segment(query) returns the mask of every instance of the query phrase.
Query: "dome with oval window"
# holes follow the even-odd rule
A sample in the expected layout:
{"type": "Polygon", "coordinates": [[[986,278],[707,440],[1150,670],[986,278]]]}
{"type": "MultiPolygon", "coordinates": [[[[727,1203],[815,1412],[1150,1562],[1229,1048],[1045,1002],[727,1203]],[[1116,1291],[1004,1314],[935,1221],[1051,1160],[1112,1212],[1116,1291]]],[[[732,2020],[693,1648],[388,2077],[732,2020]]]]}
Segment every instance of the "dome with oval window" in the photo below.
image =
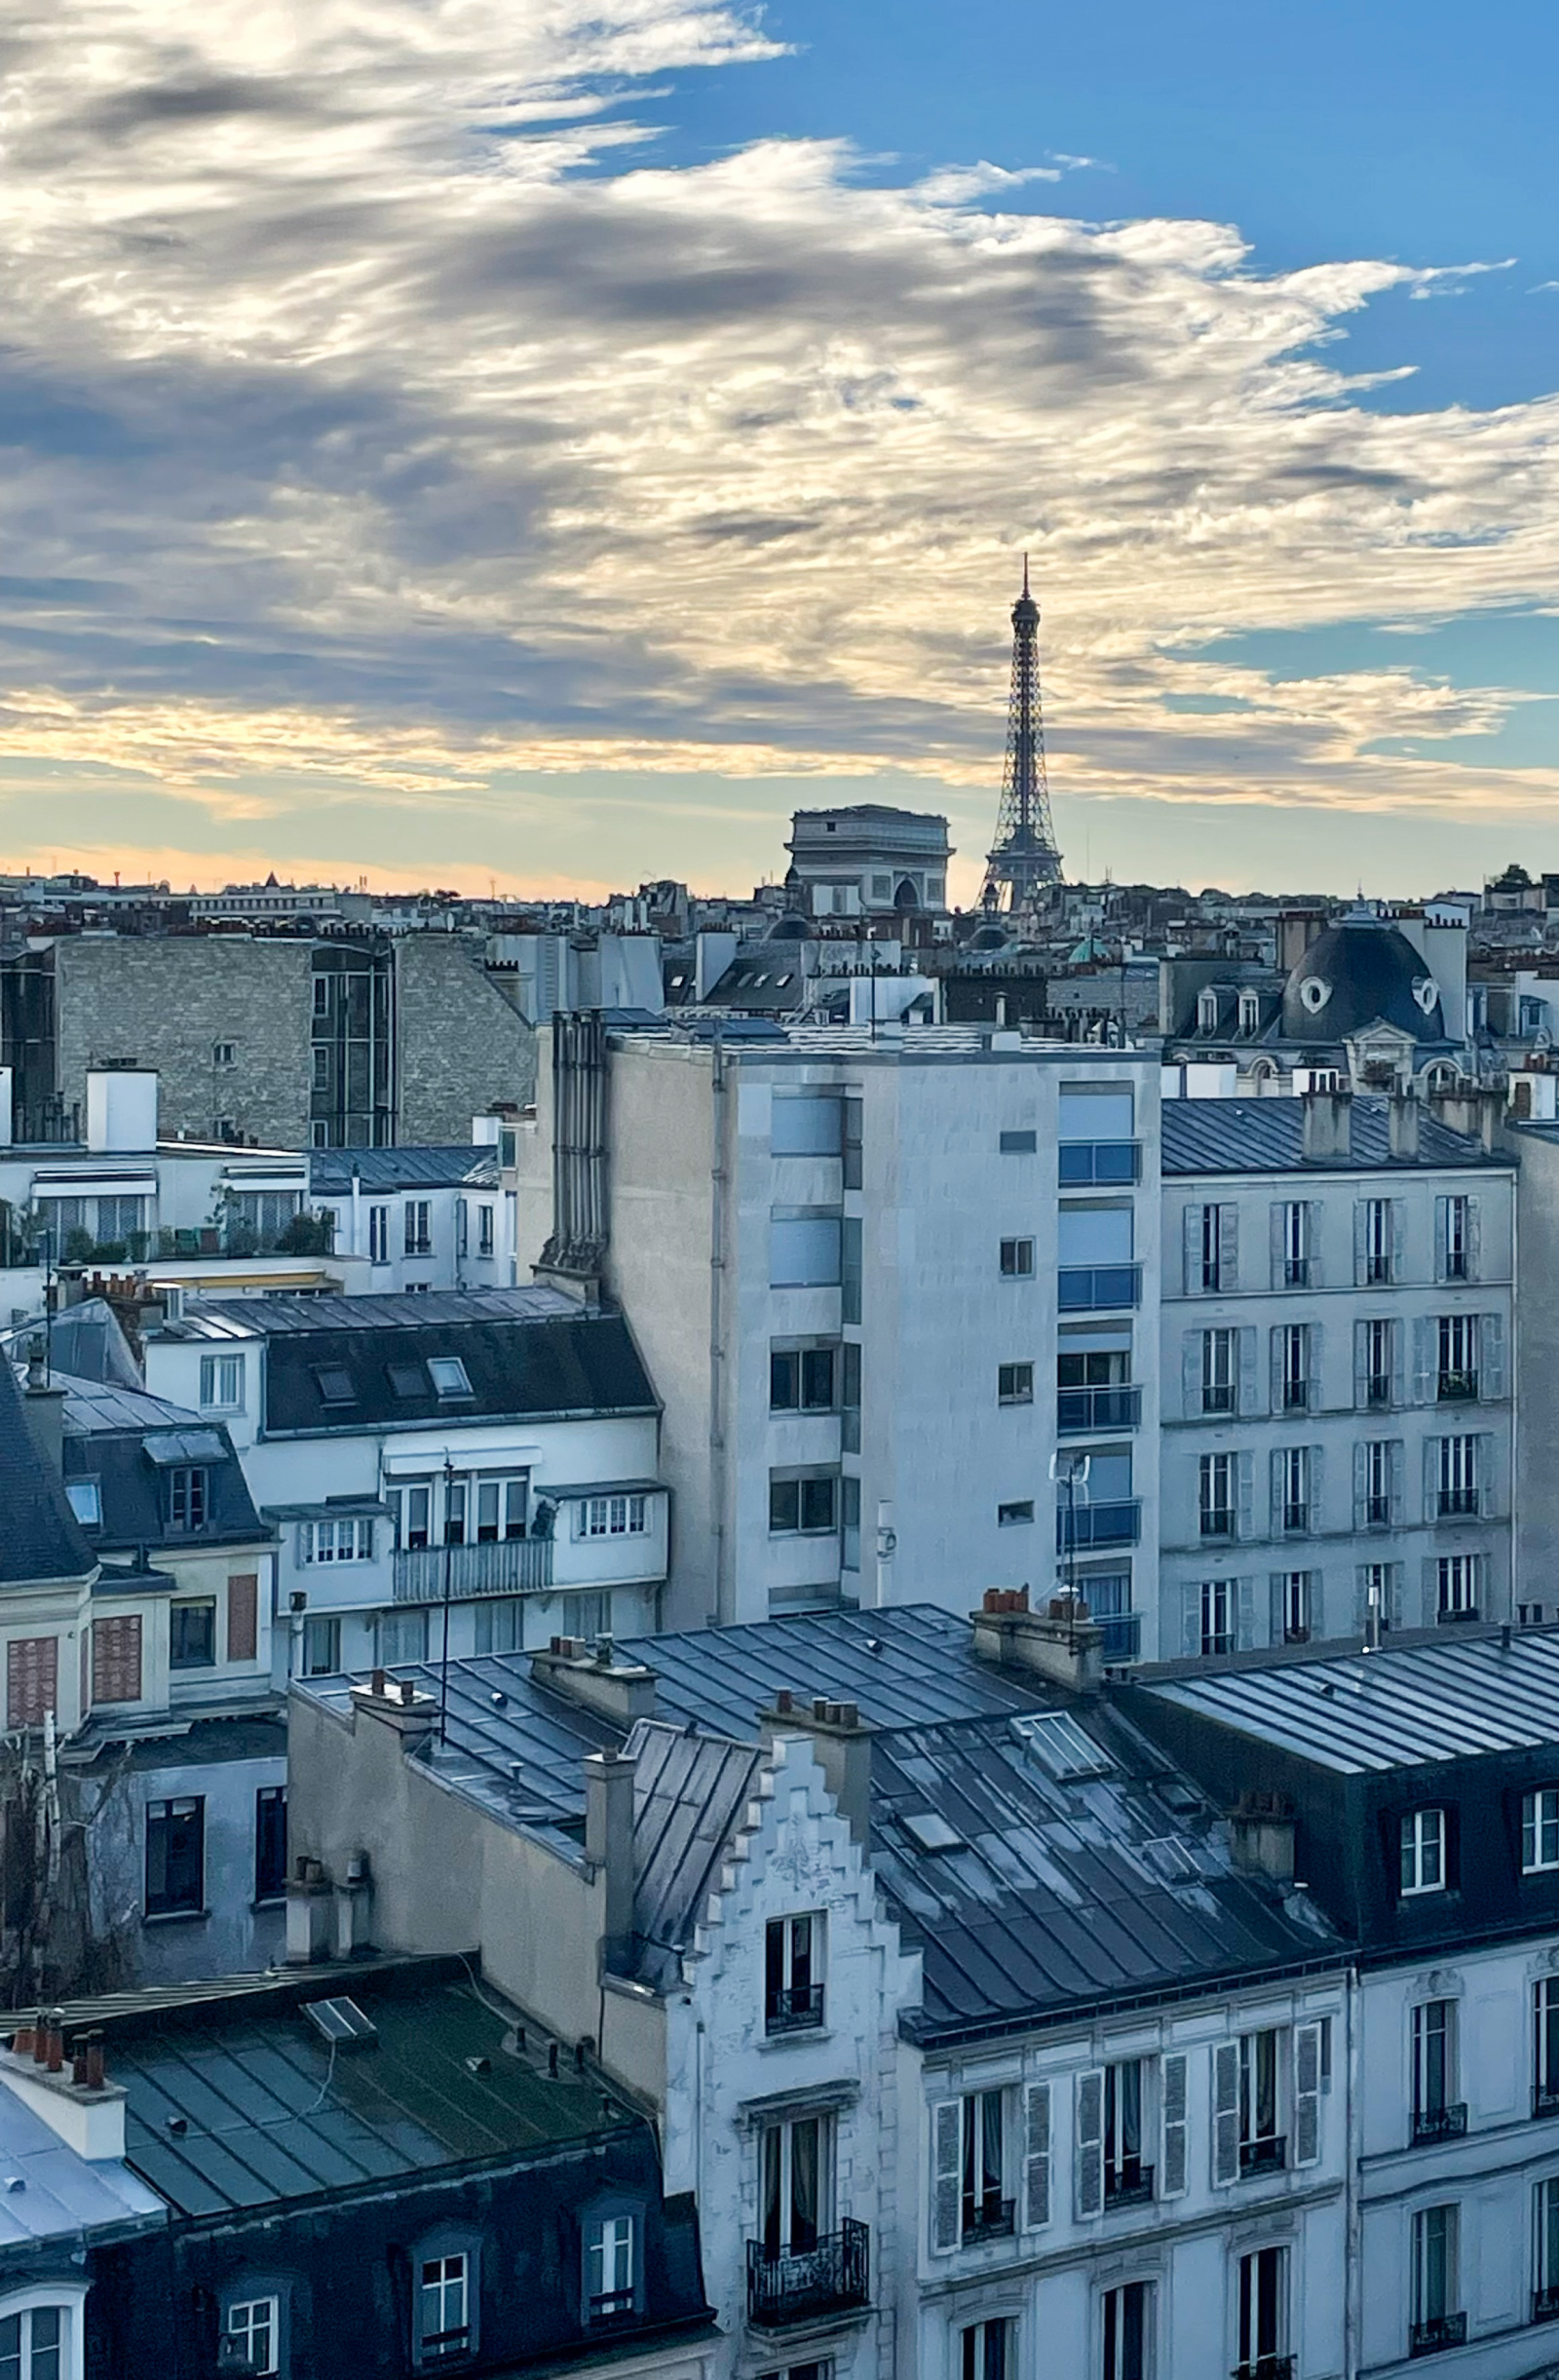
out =
{"type": "Polygon", "coordinates": [[[1367,909],[1353,912],[1321,933],[1306,950],[1286,980],[1282,1009],[1282,1033],[1285,1040],[1336,1044],[1383,1020],[1418,1042],[1443,1042],[1446,1038],[1437,984],[1426,964],[1400,929],[1367,909]]]}

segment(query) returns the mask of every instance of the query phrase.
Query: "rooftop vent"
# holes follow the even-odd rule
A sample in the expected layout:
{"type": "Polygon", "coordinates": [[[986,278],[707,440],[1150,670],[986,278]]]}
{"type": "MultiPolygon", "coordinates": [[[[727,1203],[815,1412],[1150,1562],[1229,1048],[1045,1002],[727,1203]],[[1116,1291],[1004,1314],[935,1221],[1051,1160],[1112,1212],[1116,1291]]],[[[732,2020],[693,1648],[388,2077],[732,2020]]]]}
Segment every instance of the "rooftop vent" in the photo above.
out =
{"type": "Polygon", "coordinates": [[[1070,1713],[1058,1714],[1018,1716],[1011,1720],[1012,1732],[1051,1778],[1064,1782],[1110,1774],[1116,1764],[1070,1713]]]}
{"type": "Polygon", "coordinates": [[[907,1814],[902,1821],[906,1830],[921,1849],[929,1853],[938,1853],[964,1847],[964,1837],[939,1814],[932,1811],[907,1814]]]}
{"type": "Polygon", "coordinates": [[[377,2028],[354,2001],[344,1996],[302,2004],[302,2013],[333,2050],[366,2047],[378,2040],[377,2028]]]}

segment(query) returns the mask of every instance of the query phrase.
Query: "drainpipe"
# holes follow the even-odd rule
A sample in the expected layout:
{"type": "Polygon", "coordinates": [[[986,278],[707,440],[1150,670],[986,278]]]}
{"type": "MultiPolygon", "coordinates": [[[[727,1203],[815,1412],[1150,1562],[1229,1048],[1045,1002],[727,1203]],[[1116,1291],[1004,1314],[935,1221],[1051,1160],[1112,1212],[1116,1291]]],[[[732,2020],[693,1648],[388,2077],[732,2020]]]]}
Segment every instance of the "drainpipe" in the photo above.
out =
{"type": "Polygon", "coordinates": [[[711,1189],[709,1324],[709,1428],[711,1532],[714,1569],[714,1618],[725,1624],[736,1618],[734,1587],[726,1578],[726,1513],[727,1476],[724,1405],[725,1358],[723,1349],[727,1171],[726,1152],[728,1109],[727,1067],[721,1033],[717,1027],[712,1042],[711,1104],[711,1189]]]}
{"type": "Polygon", "coordinates": [[[1345,2007],[1347,2029],[1345,2130],[1345,2159],[1346,2258],[1344,2380],[1353,2380],[1359,2369],[1361,2221],[1359,2169],[1361,2162],[1354,2152],[1360,2049],[1358,2037],[1362,2013],[1362,1995],[1357,1969],[1350,1967],[1345,1977],[1345,2007]]]}

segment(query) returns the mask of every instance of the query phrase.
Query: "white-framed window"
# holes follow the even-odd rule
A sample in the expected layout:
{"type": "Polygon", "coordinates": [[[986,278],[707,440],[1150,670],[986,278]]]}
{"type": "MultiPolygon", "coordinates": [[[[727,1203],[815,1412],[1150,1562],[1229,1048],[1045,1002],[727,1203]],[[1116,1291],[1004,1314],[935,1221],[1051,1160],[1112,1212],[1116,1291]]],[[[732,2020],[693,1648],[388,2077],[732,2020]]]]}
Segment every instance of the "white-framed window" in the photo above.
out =
{"type": "Polygon", "coordinates": [[[1238,997],[1238,1028],[1241,1035],[1255,1034],[1259,1027],[1260,1011],[1258,994],[1241,991],[1238,997]]]}
{"type": "Polygon", "coordinates": [[[1198,994],[1198,1030],[1203,1032],[1213,1032],[1217,1030],[1219,1006],[1217,992],[1207,989],[1198,994]]]}
{"type": "Polygon", "coordinates": [[[1237,1333],[1234,1327],[1216,1327],[1201,1332],[1201,1410],[1203,1414],[1232,1414],[1236,1410],[1237,1379],[1237,1333]]]}
{"type": "Polygon", "coordinates": [[[1279,1285],[1288,1287],[1308,1286],[1311,1283],[1312,1263],[1312,1240],[1311,1208],[1308,1201],[1283,1202],[1279,1209],[1279,1285]]]}
{"type": "Polygon", "coordinates": [[[1277,2369],[1289,2351],[1289,2252],[1285,2245],[1274,2245],[1255,2249],[1240,2257],[1236,2346],[1239,2373],[1247,2380],[1277,2369]]]}
{"type": "MultiPolygon", "coordinates": [[[[578,1509],[580,1516],[578,1534],[585,1539],[642,1534],[648,1529],[648,1499],[642,1494],[624,1494],[583,1498],[578,1509]]],[[[803,1526],[818,1524],[800,1521],[790,1524],[803,1526]]],[[[830,1519],[823,1526],[834,1525],[830,1519]]]]}
{"type": "Polygon", "coordinates": [[[1238,2076],[1239,2166],[1241,2172],[1259,2171],[1283,2165],[1286,2144],[1280,2130],[1280,2056],[1282,2034],[1274,2026],[1239,2035],[1238,2076]]]}
{"type": "Polygon", "coordinates": [[[1451,2111],[1455,2110],[1464,2130],[1465,2111],[1457,2100],[1457,2002],[1444,1998],[1415,2005],[1412,2012],[1413,2092],[1413,2140],[1447,2136],[1453,2130],[1451,2111]]]}
{"type": "Polygon", "coordinates": [[[1280,1574],[1278,1619],[1282,1640],[1286,1642],[1307,1642],[1312,1632],[1314,1602],[1312,1574],[1307,1570],[1295,1570],[1280,1574]]]}
{"type": "Polygon", "coordinates": [[[1235,1607],[1235,1588],[1230,1580],[1202,1581],[1197,1591],[1199,1600],[1199,1649],[1201,1657],[1208,1658],[1232,1652],[1236,1647],[1235,1607]]]}
{"type": "Polygon", "coordinates": [[[492,1203],[481,1203],[477,1209],[477,1252],[479,1257],[490,1258],[495,1254],[495,1210],[492,1203]]]}
{"type": "Polygon", "coordinates": [[[69,2324],[72,2308],[59,2305],[35,2306],[0,2318],[0,2380],[66,2380],[69,2368],[64,2360],[69,2346],[69,2324]]]}
{"type": "Polygon", "coordinates": [[[1446,1812],[1441,1807],[1426,1807],[1404,1813],[1400,1823],[1399,1894],[1407,1898],[1446,1889],[1446,1812]]]}
{"type": "Polygon", "coordinates": [[[431,1215],[431,1202],[427,1200],[408,1200],[403,1203],[403,1246],[405,1256],[427,1255],[432,1252],[431,1215]]]}
{"type": "Polygon", "coordinates": [[[1290,1446],[1279,1450],[1277,1461],[1278,1510],[1274,1516],[1278,1527],[1285,1534],[1306,1533],[1311,1525],[1311,1448],[1304,1446],[1290,1446]]]}
{"type": "Polygon", "coordinates": [[[1559,1976],[1540,1978],[1533,1987],[1533,2114],[1549,2115],[1559,2111],[1559,1976]]]}
{"type": "Polygon", "coordinates": [[[1032,1238],[1021,1237],[1001,1240],[999,1250],[1000,1273],[1005,1279],[1028,1279],[1033,1277],[1035,1269],[1035,1245],[1032,1238]]]}
{"type": "Polygon", "coordinates": [[[370,1264],[383,1266],[388,1263],[389,1228],[389,1207],[384,1204],[372,1204],[368,1210],[368,1251],[370,1264]]]}
{"type": "Polygon", "coordinates": [[[1436,1514],[1440,1517],[1475,1515],[1478,1510],[1477,1439],[1474,1435],[1443,1438],[1437,1441],[1436,1484],[1436,1514]]]}
{"type": "Polygon", "coordinates": [[[1279,1401],[1282,1410],[1290,1412],[1308,1410],[1311,1397],[1311,1337],[1309,1324],[1299,1324],[1279,1326],[1277,1333],[1277,1366],[1279,1401]]]}
{"type": "Polygon", "coordinates": [[[1015,2226],[1013,2198],[1004,2195],[1006,2164],[1006,2093],[1000,2088],[966,2093],[961,2101],[961,2185],[960,2237],[964,2244],[1011,2235],[1015,2226]]]}
{"type": "Polygon", "coordinates": [[[441,1400],[452,1401],[470,1399],[474,1394],[466,1367],[461,1359],[451,1356],[430,1356],[427,1360],[428,1370],[436,1392],[441,1400]]]}
{"type": "Polygon", "coordinates": [[[1435,1557],[1436,1621],[1471,1620],[1477,1617],[1480,1557],[1473,1554],[1435,1557]]]}
{"type": "Polygon", "coordinates": [[[469,1209],[467,1200],[461,1196],[455,1200],[455,1253],[458,1258],[465,1258],[469,1252],[469,1209]]]}
{"type": "Polygon", "coordinates": [[[1522,1807],[1522,1871],[1528,1874],[1559,1868],[1559,1787],[1540,1788],[1523,1796],[1522,1807]]]}
{"type": "Polygon", "coordinates": [[[1441,1204],[1442,1226],[1441,1270],[1445,1281],[1471,1279],[1471,1201],[1466,1195],[1453,1195],[1445,1198],[1441,1204]]]}
{"type": "Polygon", "coordinates": [[[998,1401],[1001,1405],[1032,1404],[1034,1400],[1034,1366],[1031,1362],[1000,1364],[998,1368],[998,1401]]]}
{"type": "Polygon", "coordinates": [[[1559,2177],[1550,2177],[1537,2183],[1534,2193],[1534,2315],[1537,2320],[1551,2319],[1559,2310],[1559,2177]]]}
{"type": "Polygon", "coordinates": [[[305,1618],[303,1632],[303,1670],[306,1676],[331,1675],[339,1673],[341,1667],[341,1625],[338,1615],[317,1614],[305,1618]]]}
{"type": "Polygon", "coordinates": [[[304,1565],[337,1564],[369,1561],[373,1556],[373,1522],[371,1516],[360,1516],[300,1523],[300,1559],[304,1565]]]}
{"type": "Polygon", "coordinates": [[[216,1041],[212,1047],[212,1060],[213,1066],[224,1068],[232,1067],[236,1062],[236,1045],[231,1041],[216,1041]]]}
{"type": "Polygon", "coordinates": [[[1015,2322],[1009,2318],[994,2318],[962,2327],[959,2336],[958,2380],[1016,2380],[1015,2322]]]}
{"type": "Polygon", "coordinates": [[[1363,1324],[1362,1367],[1365,1404],[1373,1406],[1390,1406],[1394,1401],[1394,1351],[1393,1323],[1388,1319],[1372,1319],[1363,1324]]]}
{"type": "Polygon", "coordinates": [[[1227,1451],[1202,1454],[1198,1459],[1198,1531],[1202,1539],[1234,1538],[1236,1532],[1236,1457],[1227,1451]]]}
{"type": "Polygon", "coordinates": [[[278,2297],[271,2295],[228,2303],[223,2328],[228,2353],[245,2373],[265,2376],[279,2374],[280,2324],[278,2297]]]}
{"type": "Polygon", "coordinates": [[[588,2224],[586,2239],[586,2287],[588,2320],[600,2320],[633,2311],[636,2299],[637,2223],[632,2212],[618,2212],[596,2216],[588,2224]]]}
{"type": "Polygon", "coordinates": [[[765,2125],[759,2136],[759,2174],[762,2244],[767,2259],[784,2259],[808,2255],[832,2228],[834,2185],[834,2124],[831,2114],[797,2115],[765,2125]]]}
{"type": "Polygon", "coordinates": [[[1366,1286],[1388,1285],[1393,1279],[1394,1246],[1393,1201],[1378,1198],[1366,1201],[1364,1207],[1364,1281],[1366,1286]]]}
{"type": "Polygon", "coordinates": [[[1103,2380],[1152,2380],[1155,2293],[1152,2281],[1135,2281],[1105,2290],[1100,2307],[1102,2351],[1100,2368],[1103,2380]]]}
{"type": "Polygon", "coordinates": [[[1459,2305],[1459,2208],[1454,2203],[1420,2209],[1412,2217],[1412,2351],[1460,2344],[1465,2334],[1465,2318],[1459,2305]]]}
{"type": "Polygon", "coordinates": [[[418,2259],[417,2342],[419,2361],[426,2364],[467,2353],[471,2340],[470,2294],[470,2258],[463,2252],[418,2259]]]}
{"type": "Polygon", "coordinates": [[[1441,1402],[1476,1401],[1478,1393],[1478,1318],[1467,1313],[1437,1317],[1436,1333],[1437,1342],[1436,1400],[1441,1402]]]}
{"type": "Polygon", "coordinates": [[[200,1405],[203,1410],[240,1410],[244,1402],[245,1358],[241,1355],[202,1355],[200,1363],[200,1405]]]}
{"type": "Polygon", "coordinates": [[[767,1921],[765,1942],[765,2031],[772,2036],[815,2028],[823,2022],[822,1918],[810,1912],[767,1921]]]}

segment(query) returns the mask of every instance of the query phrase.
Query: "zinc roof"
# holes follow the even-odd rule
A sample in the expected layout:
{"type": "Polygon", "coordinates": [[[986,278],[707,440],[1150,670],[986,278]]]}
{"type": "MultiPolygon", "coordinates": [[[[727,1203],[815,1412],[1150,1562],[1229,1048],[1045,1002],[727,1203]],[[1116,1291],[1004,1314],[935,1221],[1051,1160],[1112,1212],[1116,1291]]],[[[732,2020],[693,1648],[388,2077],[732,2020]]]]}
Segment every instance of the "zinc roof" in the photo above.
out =
{"type": "Polygon", "coordinates": [[[310,1152],[310,1186],[315,1195],[350,1196],[355,1173],[364,1194],[401,1189],[455,1187],[496,1188],[499,1178],[497,1151],[494,1145],[466,1143],[450,1145],[411,1145],[382,1148],[341,1149],[310,1152]]]}
{"type": "Polygon", "coordinates": [[[1412,1162],[1423,1168],[1510,1167],[1511,1158],[1489,1155],[1477,1138],[1457,1132],[1426,1112],[1419,1120],[1419,1154],[1416,1162],[1391,1157],[1388,1141],[1388,1101],[1383,1097],[1356,1095],[1350,1104],[1350,1155],[1312,1163],[1303,1155],[1303,1101],[1294,1097],[1189,1099],[1165,1099],[1161,1105],[1162,1173],[1166,1175],[1398,1169],[1412,1162]]]}
{"type": "Polygon", "coordinates": [[[115,2160],[87,2160],[67,2145],[48,2124],[9,2089],[0,2087],[0,2174],[20,2184],[0,2190],[0,2252],[50,2241],[72,2240],[83,2234],[126,2233],[165,2224],[167,2212],[153,2192],[124,2165],[115,2160]]]}

